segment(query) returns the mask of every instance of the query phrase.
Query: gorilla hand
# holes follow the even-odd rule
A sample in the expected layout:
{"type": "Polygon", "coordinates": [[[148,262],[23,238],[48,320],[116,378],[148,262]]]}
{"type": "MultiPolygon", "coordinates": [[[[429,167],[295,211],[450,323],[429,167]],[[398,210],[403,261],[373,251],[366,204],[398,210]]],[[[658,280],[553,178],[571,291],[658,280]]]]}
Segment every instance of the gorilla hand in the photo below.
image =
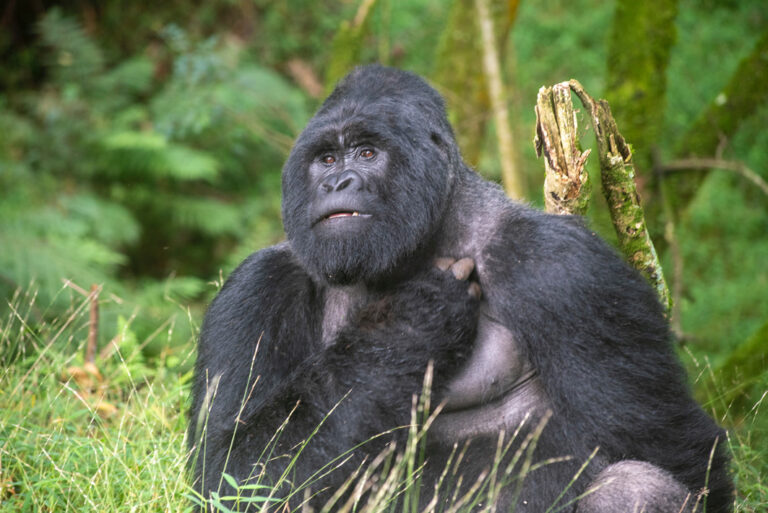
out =
{"type": "MultiPolygon", "coordinates": [[[[473,258],[467,257],[456,260],[450,257],[441,257],[436,259],[434,263],[437,268],[443,271],[450,271],[457,280],[466,280],[474,276],[472,275],[475,266],[473,258]]],[[[469,283],[468,293],[476,299],[480,299],[482,295],[482,291],[478,282],[473,278],[469,283]]]]}

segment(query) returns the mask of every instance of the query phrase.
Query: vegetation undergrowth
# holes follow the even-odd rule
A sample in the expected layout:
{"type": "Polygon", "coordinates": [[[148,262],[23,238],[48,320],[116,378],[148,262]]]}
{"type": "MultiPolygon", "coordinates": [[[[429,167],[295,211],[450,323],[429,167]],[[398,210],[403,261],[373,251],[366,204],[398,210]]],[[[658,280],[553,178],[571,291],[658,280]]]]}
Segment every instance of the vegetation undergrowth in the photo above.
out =
{"type": "Polygon", "coordinates": [[[151,367],[145,362],[140,347],[126,322],[112,352],[94,364],[83,363],[88,321],[87,301],[73,305],[66,314],[49,323],[32,325],[28,314],[35,306],[34,295],[17,295],[9,316],[0,321],[0,512],[116,511],[148,512],[184,510],[186,506],[185,408],[189,376],[177,374],[160,363],[151,367]],[[1,361],[12,355],[15,362],[1,361]]]}
{"type": "MultiPolygon", "coordinates": [[[[83,361],[88,328],[88,300],[75,304],[52,322],[32,326],[29,312],[35,308],[35,294],[16,294],[10,315],[0,322],[0,513],[23,511],[123,512],[196,511],[195,502],[215,511],[228,511],[232,501],[256,511],[283,503],[261,479],[239,487],[236,496],[216,496],[208,502],[196,497],[188,483],[186,433],[190,372],[167,366],[162,358],[147,363],[128,321],[123,322],[111,348],[102,351],[94,365],[83,361]]],[[[535,444],[535,437],[527,438],[503,464],[495,463],[482,479],[459,492],[458,475],[464,455],[459,446],[436,491],[418,488],[423,457],[424,432],[414,421],[404,455],[391,448],[356,470],[323,511],[427,511],[493,511],[493,500],[502,487],[518,486],[526,472],[534,469],[527,460],[535,444]],[[425,509],[418,510],[419,494],[433,495],[425,509]]],[[[734,455],[733,470],[738,492],[734,510],[738,513],[760,512],[768,502],[768,451],[762,443],[768,424],[761,411],[766,390],[748,414],[738,419],[721,400],[725,394],[708,391],[704,406],[730,428],[728,442],[734,455]]],[[[715,378],[708,363],[689,358],[697,391],[715,378]]],[[[294,483],[293,494],[310,498],[315,479],[344,461],[343,454],[306,483],[294,483]]],[[[429,426],[429,398],[427,394],[420,403],[414,403],[413,418],[423,420],[419,424],[429,426]]],[[[510,440],[499,440],[499,456],[510,450],[510,440]]],[[[550,511],[567,511],[567,504],[554,504],[550,511]]]]}

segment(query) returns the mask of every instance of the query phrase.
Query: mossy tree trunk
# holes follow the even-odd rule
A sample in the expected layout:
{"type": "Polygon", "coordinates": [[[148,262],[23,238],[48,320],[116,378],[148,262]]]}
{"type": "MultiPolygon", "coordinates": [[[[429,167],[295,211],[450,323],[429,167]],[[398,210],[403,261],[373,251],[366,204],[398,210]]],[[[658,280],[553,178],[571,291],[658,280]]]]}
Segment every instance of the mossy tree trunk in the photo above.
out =
{"type": "Polygon", "coordinates": [[[601,171],[602,190],[607,201],[620,249],[630,263],[643,274],[656,291],[663,306],[669,311],[671,306],[670,294],[664,278],[661,265],[647,229],[644,215],[635,186],[635,170],[630,147],[619,132],[607,101],[594,99],[586,93],[579,82],[573,80],[541,89],[536,107],[537,123],[535,144],[538,154],[544,156],[547,175],[545,182],[545,200],[549,211],[554,213],[584,214],[588,199],[587,175],[583,168],[589,152],[581,152],[578,147],[576,118],[574,114],[570,91],[576,92],[589,115],[596,138],[601,171]]]}
{"type": "Polygon", "coordinates": [[[367,34],[371,16],[377,0],[362,0],[353,20],[342,22],[331,44],[332,48],[325,78],[325,86],[327,94],[331,92],[339,80],[360,63],[360,55],[363,47],[364,39],[367,34]]]}
{"type": "Polygon", "coordinates": [[[678,0],[659,0],[651,2],[632,0],[616,0],[614,17],[611,31],[607,67],[607,85],[605,97],[616,112],[616,121],[621,126],[627,140],[632,142],[634,150],[634,161],[643,174],[651,169],[651,154],[659,139],[664,119],[666,96],[666,72],[669,61],[670,50],[676,40],[675,20],[678,12],[678,0]]]}
{"type": "MultiPolygon", "coordinates": [[[[500,63],[510,32],[517,15],[519,0],[456,0],[453,4],[448,23],[437,50],[435,71],[433,77],[435,84],[447,100],[450,118],[456,132],[457,141],[465,159],[471,165],[476,166],[479,161],[489,119],[493,115],[497,124],[503,124],[502,135],[509,124],[508,116],[505,118],[507,100],[505,96],[500,63]]],[[[503,168],[508,170],[503,177],[506,192],[519,197],[522,193],[520,172],[513,168],[515,157],[514,140],[503,135],[498,145],[503,168]]]]}
{"type": "Polygon", "coordinates": [[[471,166],[476,166],[479,160],[486,125],[490,110],[490,104],[481,61],[482,50],[480,37],[475,23],[474,0],[455,0],[451,9],[448,23],[442,35],[436,54],[436,65],[433,76],[436,85],[447,101],[450,116],[463,157],[471,166]]]}
{"type": "Polygon", "coordinates": [[[481,36],[483,53],[483,70],[495,124],[502,175],[502,183],[507,194],[513,198],[520,199],[524,198],[522,174],[516,162],[515,140],[513,140],[509,116],[508,101],[501,69],[499,46],[495,36],[494,21],[491,13],[489,0],[475,0],[475,4],[481,36]]]}

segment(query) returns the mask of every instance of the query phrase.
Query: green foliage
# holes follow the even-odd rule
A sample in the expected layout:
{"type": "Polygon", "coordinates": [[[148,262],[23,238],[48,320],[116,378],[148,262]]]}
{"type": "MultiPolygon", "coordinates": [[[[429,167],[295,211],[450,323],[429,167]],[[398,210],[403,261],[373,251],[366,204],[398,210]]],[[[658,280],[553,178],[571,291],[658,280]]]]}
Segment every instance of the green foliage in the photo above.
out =
{"type": "Polygon", "coordinates": [[[72,18],[63,16],[59,8],[53,8],[42,17],[39,26],[41,43],[49,48],[48,57],[48,66],[53,72],[55,80],[60,83],[78,83],[86,81],[102,70],[103,66],[103,57],[100,49],[85,33],[81,26],[72,18]]]}
{"type": "Polygon", "coordinates": [[[107,136],[101,142],[103,153],[103,161],[98,172],[107,176],[111,179],[119,179],[125,181],[161,182],[169,178],[180,182],[185,181],[200,180],[213,183],[218,176],[217,162],[208,154],[168,142],[162,135],[152,132],[118,132],[107,136]]]}
{"type": "Polygon", "coordinates": [[[755,396],[754,402],[750,402],[745,410],[739,411],[732,408],[733,404],[730,400],[733,396],[732,384],[723,381],[719,370],[715,369],[709,361],[694,357],[689,349],[681,354],[684,363],[689,369],[690,375],[695,377],[694,381],[704,408],[720,423],[729,426],[726,443],[733,457],[731,469],[737,494],[734,504],[734,513],[757,513],[763,511],[768,500],[768,484],[766,471],[766,461],[768,457],[768,417],[764,414],[765,400],[767,395],[765,379],[762,384],[762,391],[755,396]]]}
{"type": "Polygon", "coordinates": [[[740,61],[753,48],[768,17],[768,6],[759,0],[741,0],[728,7],[723,0],[706,0],[710,5],[702,6],[702,0],[679,0],[679,12],[677,18],[678,42],[672,49],[667,74],[668,78],[667,99],[668,107],[661,140],[676,142],[685,134],[710,101],[716,98],[721,90],[725,87],[740,61]]]}
{"type": "MultiPolygon", "coordinates": [[[[65,310],[79,295],[63,285],[66,279],[86,289],[92,283],[109,284],[121,299],[104,305],[104,317],[114,325],[115,315],[129,315],[137,303],[148,308],[149,318],[136,320],[134,327],[141,336],[149,336],[152,323],[180,315],[171,345],[188,339],[194,327],[166,295],[169,284],[195,284],[184,301],[197,301],[210,290],[202,286],[206,277],[216,276],[230,254],[258,228],[260,241],[275,242],[282,234],[279,218],[279,179],[275,182],[292,139],[308,119],[307,99],[275,73],[247,59],[241,42],[211,37],[197,41],[178,26],[170,25],[158,32],[164,50],[154,54],[130,55],[113,65],[75,19],[53,8],[38,23],[40,47],[44,51],[48,80],[41,90],[0,98],[0,128],[10,136],[0,138],[1,190],[0,244],[15,250],[0,253],[0,291],[8,298],[16,288],[32,284],[44,303],[54,305],[48,315],[65,310]]],[[[239,253],[249,252],[260,246],[249,246],[239,253]]]]}
{"type": "Polygon", "coordinates": [[[761,327],[734,350],[719,366],[716,372],[719,381],[729,387],[721,399],[733,411],[739,414],[750,411],[752,407],[760,401],[763,395],[768,388],[768,320],[761,327]]]}
{"type": "Polygon", "coordinates": [[[137,227],[130,216],[122,207],[104,202],[92,196],[58,196],[56,203],[41,204],[24,198],[34,198],[34,191],[25,187],[24,194],[20,194],[21,188],[16,189],[17,195],[3,199],[0,203],[0,218],[4,219],[0,227],[0,247],[15,249],[0,252],[0,289],[7,298],[19,284],[29,285],[34,282],[35,286],[45,291],[44,295],[45,301],[49,302],[56,298],[58,307],[67,306],[69,294],[60,294],[65,279],[78,279],[90,284],[104,282],[126,258],[116,250],[120,243],[137,235],[137,227]],[[93,222],[95,216],[100,220],[98,225],[93,222]],[[126,220],[125,229],[120,225],[126,220]]]}
{"type": "MultiPolygon", "coordinates": [[[[681,250],[684,269],[684,283],[686,287],[681,305],[684,331],[691,334],[697,347],[704,351],[725,356],[757,329],[768,316],[768,269],[765,264],[768,259],[768,218],[765,211],[764,198],[749,198],[748,186],[737,177],[717,171],[708,177],[691,206],[687,218],[679,229],[685,236],[681,238],[681,250]]],[[[671,269],[671,263],[664,268],[671,269]]]]}
{"type": "Polygon", "coordinates": [[[752,51],[741,60],[730,81],[701,114],[694,124],[690,127],[688,134],[681,142],[680,152],[684,154],[703,155],[712,155],[722,138],[732,136],[738,129],[743,121],[755,112],[756,108],[768,101],[768,28],[756,42],[752,51]]]}
{"type": "Polygon", "coordinates": [[[341,2],[329,0],[289,0],[281,2],[275,2],[271,0],[255,0],[253,3],[256,9],[254,20],[254,28],[262,37],[255,38],[252,45],[259,61],[272,65],[279,66],[292,58],[308,59],[317,66],[325,65],[330,57],[331,41],[338,30],[340,22],[353,16],[357,1],[341,2]]]}

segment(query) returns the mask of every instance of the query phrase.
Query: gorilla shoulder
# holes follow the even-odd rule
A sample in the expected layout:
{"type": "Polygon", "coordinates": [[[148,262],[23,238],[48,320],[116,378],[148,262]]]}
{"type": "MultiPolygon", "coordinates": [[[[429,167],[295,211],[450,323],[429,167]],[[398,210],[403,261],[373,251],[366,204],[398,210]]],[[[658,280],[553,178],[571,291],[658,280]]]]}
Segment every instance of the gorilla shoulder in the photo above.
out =
{"type": "Polygon", "coordinates": [[[214,303],[232,300],[241,301],[245,298],[253,298],[262,301],[271,299],[278,300],[279,296],[290,295],[295,287],[304,290],[306,286],[312,286],[308,275],[298,261],[289,243],[283,242],[255,252],[248,256],[228,277],[214,303]]]}
{"type": "MultiPolygon", "coordinates": [[[[298,263],[288,243],[282,243],[251,254],[232,272],[219,293],[210,305],[203,322],[198,350],[201,355],[197,361],[207,361],[209,372],[218,371],[218,365],[225,369],[229,364],[225,359],[233,354],[248,354],[249,359],[258,344],[268,345],[279,336],[277,332],[282,330],[280,318],[299,318],[309,326],[313,325],[316,292],[316,288],[309,276],[298,263]]],[[[309,343],[315,334],[310,332],[299,338],[309,343]]]]}

